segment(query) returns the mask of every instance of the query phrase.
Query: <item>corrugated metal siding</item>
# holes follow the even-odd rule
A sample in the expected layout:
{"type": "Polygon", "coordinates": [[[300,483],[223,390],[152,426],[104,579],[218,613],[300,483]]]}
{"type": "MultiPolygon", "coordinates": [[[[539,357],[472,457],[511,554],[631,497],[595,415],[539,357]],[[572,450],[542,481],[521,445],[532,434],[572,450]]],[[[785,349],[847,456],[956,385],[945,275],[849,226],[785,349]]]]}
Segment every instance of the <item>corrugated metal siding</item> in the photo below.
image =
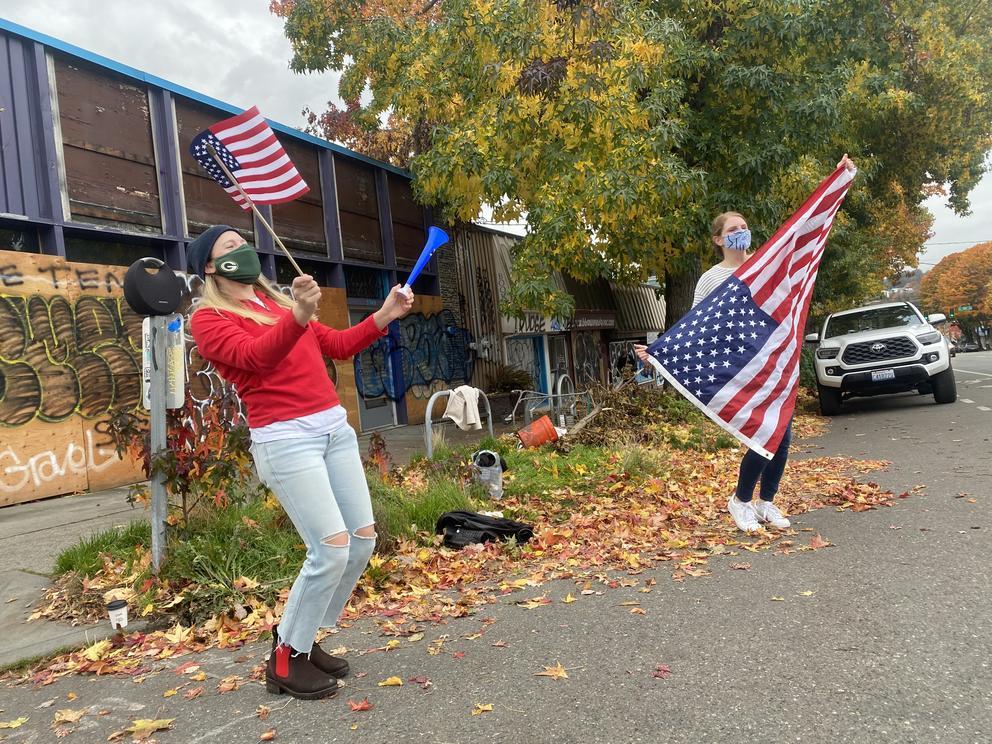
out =
{"type": "Polygon", "coordinates": [[[655,288],[646,284],[633,287],[624,287],[610,283],[617,310],[617,319],[616,334],[621,335],[641,335],[663,330],[665,326],[665,306],[664,299],[657,296],[655,288]]]}
{"type": "MultiPolygon", "coordinates": [[[[479,229],[472,225],[463,225],[456,229],[453,239],[456,246],[458,281],[458,290],[464,310],[463,322],[472,335],[477,345],[488,344],[488,359],[477,358],[472,384],[484,388],[493,380],[496,367],[506,362],[501,324],[500,306],[510,285],[512,259],[510,251],[519,238],[493,231],[479,229]]],[[[553,278],[556,289],[568,291],[564,278],[556,272],[553,278]]]]}
{"type": "Polygon", "coordinates": [[[609,282],[603,279],[598,279],[591,283],[581,282],[567,275],[564,278],[564,283],[567,290],[574,298],[576,311],[616,312],[616,304],[613,298],[613,292],[609,282]]]}
{"type": "Polygon", "coordinates": [[[474,386],[485,389],[492,383],[498,365],[505,363],[498,307],[508,283],[509,248],[513,242],[512,238],[474,229],[470,226],[463,226],[456,229],[453,239],[456,247],[458,291],[463,302],[464,316],[462,320],[476,343],[476,361],[472,381],[474,386]],[[488,352],[480,356],[479,349],[485,344],[488,352]]]}

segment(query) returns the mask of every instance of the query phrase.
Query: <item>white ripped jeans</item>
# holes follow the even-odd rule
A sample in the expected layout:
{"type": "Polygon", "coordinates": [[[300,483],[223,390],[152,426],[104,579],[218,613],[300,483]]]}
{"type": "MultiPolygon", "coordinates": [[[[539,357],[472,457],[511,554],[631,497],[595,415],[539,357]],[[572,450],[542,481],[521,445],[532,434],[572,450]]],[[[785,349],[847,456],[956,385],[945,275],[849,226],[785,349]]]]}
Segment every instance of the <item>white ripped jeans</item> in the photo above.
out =
{"type": "Polygon", "coordinates": [[[374,550],[375,538],[356,534],[360,529],[374,525],[369,491],[354,429],[346,425],[327,435],[251,444],[251,451],[260,479],[275,494],[302,538],[307,550],[306,559],[291,589],[278,630],[279,642],[287,644],[296,651],[309,654],[319,628],[335,625],[374,550]],[[333,545],[329,541],[341,532],[348,536],[348,545],[333,545]]]}

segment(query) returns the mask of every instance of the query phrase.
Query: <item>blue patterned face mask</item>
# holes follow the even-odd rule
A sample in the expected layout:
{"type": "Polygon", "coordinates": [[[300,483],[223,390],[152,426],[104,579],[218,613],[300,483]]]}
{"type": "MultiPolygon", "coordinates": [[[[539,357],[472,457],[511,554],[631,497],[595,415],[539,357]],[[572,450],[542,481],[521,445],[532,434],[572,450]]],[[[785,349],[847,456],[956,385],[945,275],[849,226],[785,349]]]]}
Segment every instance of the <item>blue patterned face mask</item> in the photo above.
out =
{"type": "Polygon", "coordinates": [[[742,251],[746,251],[751,246],[751,232],[747,229],[743,229],[728,234],[724,239],[725,246],[730,249],[742,251]]]}

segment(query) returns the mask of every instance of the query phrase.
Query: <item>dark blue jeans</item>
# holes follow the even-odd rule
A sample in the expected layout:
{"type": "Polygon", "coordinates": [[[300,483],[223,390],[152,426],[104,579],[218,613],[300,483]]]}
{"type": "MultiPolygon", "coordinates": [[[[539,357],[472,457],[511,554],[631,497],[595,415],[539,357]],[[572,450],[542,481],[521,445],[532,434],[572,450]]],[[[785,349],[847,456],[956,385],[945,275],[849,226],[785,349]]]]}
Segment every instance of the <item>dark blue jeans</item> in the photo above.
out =
{"type": "Polygon", "coordinates": [[[769,460],[749,449],[742,459],[736,493],[738,499],[743,502],[748,502],[752,500],[754,490],[759,478],[761,483],[759,493],[761,500],[772,501],[778,490],[787,461],[789,449],[792,439],[791,421],[773,458],[769,460]]]}

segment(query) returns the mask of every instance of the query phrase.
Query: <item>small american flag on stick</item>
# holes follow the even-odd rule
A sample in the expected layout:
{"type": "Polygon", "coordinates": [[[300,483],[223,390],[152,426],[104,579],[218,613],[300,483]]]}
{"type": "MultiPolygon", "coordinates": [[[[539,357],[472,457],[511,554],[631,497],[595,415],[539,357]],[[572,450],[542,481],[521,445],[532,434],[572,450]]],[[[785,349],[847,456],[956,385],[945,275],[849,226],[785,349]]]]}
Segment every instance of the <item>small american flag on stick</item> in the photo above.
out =
{"type": "Polygon", "coordinates": [[[761,455],[771,460],[793,415],[798,385],[801,341],[817,271],[834,218],[856,173],[841,166],[819,185],[811,197],[744,265],[648,348],[649,359],[666,380],[718,424],[761,455]]]}
{"type": "Polygon", "coordinates": [[[257,108],[253,107],[243,113],[213,125],[193,138],[190,149],[192,155],[208,173],[245,210],[251,209],[250,200],[257,204],[275,204],[293,200],[308,192],[309,188],[257,108]],[[241,189],[228,177],[210,152],[211,147],[240,185],[241,189]]]}

